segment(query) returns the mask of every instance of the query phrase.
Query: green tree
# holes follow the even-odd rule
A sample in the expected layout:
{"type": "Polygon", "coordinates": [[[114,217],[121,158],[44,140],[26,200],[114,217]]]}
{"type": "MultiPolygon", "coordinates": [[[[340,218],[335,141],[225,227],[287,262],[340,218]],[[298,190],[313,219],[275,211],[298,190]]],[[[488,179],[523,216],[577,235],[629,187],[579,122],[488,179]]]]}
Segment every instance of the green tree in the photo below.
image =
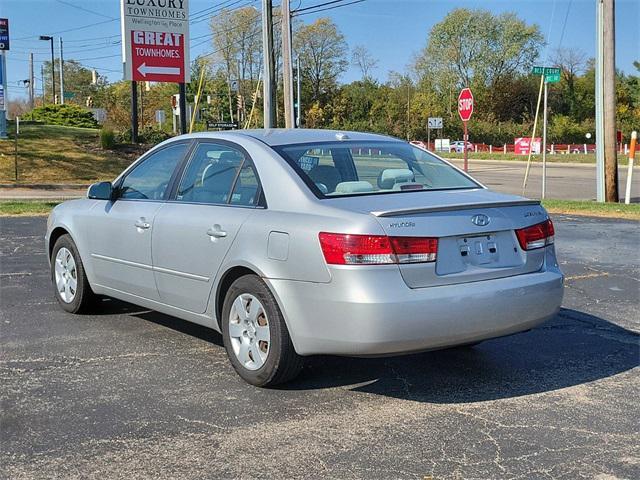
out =
{"type": "MultiPolygon", "coordinates": [[[[88,97],[92,98],[94,107],[103,107],[105,88],[107,84],[107,79],[96,72],[95,77],[95,83],[93,82],[94,76],[93,71],[74,60],[64,60],[64,89],[66,96],[65,103],[72,103],[85,106],[88,97]]],[[[50,102],[52,85],[51,76],[51,62],[43,61],[44,82],[46,95],[45,102],[50,102]]],[[[60,87],[59,62],[57,58],[54,63],[54,68],[56,84],[56,93],[59,97],[60,91],[60,87]]]]}
{"type": "Polygon", "coordinates": [[[348,50],[347,44],[343,35],[330,18],[319,18],[312,24],[300,26],[294,34],[294,49],[300,59],[302,76],[305,86],[306,93],[305,98],[309,98],[311,103],[319,101],[324,104],[337,89],[337,81],[340,75],[347,69],[348,63],[346,59],[348,50]]]}
{"type": "Polygon", "coordinates": [[[352,60],[352,64],[360,70],[363,80],[371,80],[371,71],[376,68],[378,61],[372,56],[370,52],[366,47],[362,45],[358,45],[353,49],[351,58],[352,60]]]}
{"type": "Polygon", "coordinates": [[[487,10],[458,8],[452,11],[431,29],[427,45],[417,57],[414,68],[419,77],[428,77],[440,91],[445,91],[453,84],[456,88],[471,85],[490,87],[506,76],[511,76],[528,70],[536,59],[543,44],[543,38],[537,25],[528,25],[512,13],[494,15],[487,10]]]}
{"type": "Polygon", "coordinates": [[[213,37],[213,42],[217,71],[222,72],[226,80],[227,86],[227,110],[230,120],[234,120],[239,116],[242,123],[246,114],[246,104],[255,88],[262,66],[262,51],[260,13],[250,6],[237,9],[224,9],[211,18],[210,26],[213,37]],[[244,100],[238,103],[238,99],[244,100]]]}

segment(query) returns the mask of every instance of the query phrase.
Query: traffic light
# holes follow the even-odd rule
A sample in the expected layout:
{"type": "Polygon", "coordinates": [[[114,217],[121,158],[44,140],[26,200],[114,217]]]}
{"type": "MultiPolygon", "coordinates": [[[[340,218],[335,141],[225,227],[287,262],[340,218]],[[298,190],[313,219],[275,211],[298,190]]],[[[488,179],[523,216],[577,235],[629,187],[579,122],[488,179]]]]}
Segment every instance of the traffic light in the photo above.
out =
{"type": "Polygon", "coordinates": [[[90,108],[91,107],[93,107],[94,101],[93,103],[93,98],[90,96],[89,95],[86,99],[86,106],[90,108]]]}

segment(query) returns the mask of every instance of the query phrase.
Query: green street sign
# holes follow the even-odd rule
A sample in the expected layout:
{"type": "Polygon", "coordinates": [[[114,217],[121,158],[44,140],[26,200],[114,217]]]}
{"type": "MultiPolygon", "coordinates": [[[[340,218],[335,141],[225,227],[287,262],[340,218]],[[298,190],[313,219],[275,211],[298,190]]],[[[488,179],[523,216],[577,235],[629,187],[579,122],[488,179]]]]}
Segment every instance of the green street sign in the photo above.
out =
{"type": "Polygon", "coordinates": [[[561,69],[557,67],[552,67],[534,66],[532,70],[532,74],[540,75],[544,74],[545,76],[550,75],[560,75],[561,71],[561,69]]]}
{"type": "Polygon", "coordinates": [[[64,98],[67,99],[72,99],[76,96],[74,92],[64,92],[64,98]]]}
{"type": "Polygon", "coordinates": [[[555,83],[560,82],[560,73],[556,74],[545,75],[545,82],[548,83],[555,83]]]}
{"type": "Polygon", "coordinates": [[[545,75],[545,83],[556,83],[560,81],[561,69],[557,67],[552,67],[534,66],[532,69],[532,73],[535,75],[545,75]]]}

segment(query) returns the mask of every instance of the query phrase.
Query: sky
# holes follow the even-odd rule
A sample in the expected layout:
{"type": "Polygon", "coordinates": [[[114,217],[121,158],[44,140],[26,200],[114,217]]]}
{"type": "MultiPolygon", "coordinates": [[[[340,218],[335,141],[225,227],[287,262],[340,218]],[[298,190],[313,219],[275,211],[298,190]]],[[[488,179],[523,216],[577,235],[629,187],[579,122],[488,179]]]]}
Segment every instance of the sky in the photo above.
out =
{"type": "MultiPolygon", "coordinates": [[[[381,81],[385,81],[390,71],[404,72],[414,57],[426,44],[430,28],[445,17],[447,13],[458,7],[487,9],[494,13],[513,12],[528,23],[537,23],[548,44],[542,57],[552,54],[558,46],[581,49],[590,57],[594,56],[595,44],[595,0],[366,0],[360,3],[299,17],[307,23],[324,16],[332,18],[344,35],[349,46],[364,45],[378,61],[378,67],[371,73],[381,81]]],[[[36,89],[40,88],[40,64],[50,58],[49,43],[38,40],[38,35],[54,35],[58,56],[58,37],[62,36],[64,44],[64,58],[77,60],[87,67],[96,69],[110,81],[116,81],[122,78],[119,11],[119,0],[0,0],[0,18],[9,18],[11,49],[7,57],[8,97],[25,97],[26,91],[20,80],[28,79],[28,54],[33,51],[35,61],[36,89]]],[[[640,0],[616,0],[616,67],[628,74],[637,73],[632,62],[640,59],[640,0]]],[[[206,36],[209,32],[207,20],[191,24],[191,59],[213,50],[206,36]]],[[[228,5],[232,8],[246,5],[260,8],[261,0],[190,0],[190,11],[192,15],[201,10],[221,4],[228,5]]],[[[302,8],[323,3],[327,0],[291,0],[291,9],[302,8]]],[[[360,72],[352,66],[339,80],[349,82],[360,78],[360,72]]]]}

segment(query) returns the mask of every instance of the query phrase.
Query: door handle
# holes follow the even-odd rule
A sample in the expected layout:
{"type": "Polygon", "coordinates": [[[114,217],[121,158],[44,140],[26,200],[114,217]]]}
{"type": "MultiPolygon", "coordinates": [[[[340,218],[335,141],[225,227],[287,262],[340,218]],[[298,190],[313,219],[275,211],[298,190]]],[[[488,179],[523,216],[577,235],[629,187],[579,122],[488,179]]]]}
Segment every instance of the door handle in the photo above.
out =
{"type": "Polygon", "coordinates": [[[136,228],[145,230],[150,228],[151,226],[151,224],[147,222],[146,221],[144,218],[140,218],[140,219],[136,221],[134,225],[135,225],[136,228]]]}
{"type": "Polygon", "coordinates": [[[217,224],[207,230],[207,235],[208,235],[213,238],[223,238],[227,236],[227,232],[223,230],[222,230],[221,226],[217,224]]]}

